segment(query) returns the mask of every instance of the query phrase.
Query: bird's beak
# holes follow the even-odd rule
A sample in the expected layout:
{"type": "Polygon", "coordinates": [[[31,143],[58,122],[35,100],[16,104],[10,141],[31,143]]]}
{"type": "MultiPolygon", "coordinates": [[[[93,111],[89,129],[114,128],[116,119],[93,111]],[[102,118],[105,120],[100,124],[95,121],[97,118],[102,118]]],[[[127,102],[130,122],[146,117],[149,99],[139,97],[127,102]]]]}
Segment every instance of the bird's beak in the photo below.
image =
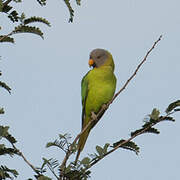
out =
{"type": "Polygon", "coordinates": [[[90,67],[94,65],[94,60],[93,59],[89,59],[89,62],[88,63],[90,67]]]}

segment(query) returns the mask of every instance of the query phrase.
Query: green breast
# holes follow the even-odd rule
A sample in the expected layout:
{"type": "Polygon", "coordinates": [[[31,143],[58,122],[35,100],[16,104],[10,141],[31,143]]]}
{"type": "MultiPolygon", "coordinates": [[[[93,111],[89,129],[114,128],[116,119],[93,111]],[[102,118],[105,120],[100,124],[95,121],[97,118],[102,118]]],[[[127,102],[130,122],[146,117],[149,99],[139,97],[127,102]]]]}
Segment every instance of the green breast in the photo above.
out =
{"type": "Polygon", "coordinates": [[[106,66],[106,67],[99,68],[95,68],[91,70],[88,74],[88,95],[86,101],[86,115],[88,116],[90,115],[92,111],[96,113],[98,112],[102,105],[110,101],[114,94],[116,86],[116,78],[111,67],[110,66],[106,66]]]}

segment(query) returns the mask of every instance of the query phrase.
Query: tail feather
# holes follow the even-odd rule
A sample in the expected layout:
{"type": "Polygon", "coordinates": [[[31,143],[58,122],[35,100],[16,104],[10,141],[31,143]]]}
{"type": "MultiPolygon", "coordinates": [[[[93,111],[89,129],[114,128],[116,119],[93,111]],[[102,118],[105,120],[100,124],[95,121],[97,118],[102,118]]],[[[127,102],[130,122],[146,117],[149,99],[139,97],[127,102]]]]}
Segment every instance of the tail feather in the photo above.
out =
{"type": "Polygon", "coordinates": [[[78,150],[75,161],[75,166],[79,158],[80,154],[84,147],[88,137],[90,130],[90,128],[88,129],[83,133],[81,135],[78,142],[78,150]]]}

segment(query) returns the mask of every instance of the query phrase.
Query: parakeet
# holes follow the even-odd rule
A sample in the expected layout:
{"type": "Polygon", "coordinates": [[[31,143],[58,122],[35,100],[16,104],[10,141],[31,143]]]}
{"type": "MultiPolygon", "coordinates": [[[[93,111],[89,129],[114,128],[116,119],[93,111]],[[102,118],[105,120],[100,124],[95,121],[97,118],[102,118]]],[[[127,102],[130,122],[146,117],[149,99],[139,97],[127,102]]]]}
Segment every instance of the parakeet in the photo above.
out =
{"type": "MultiPolygon", "coordinates": [[[[116,78],[114,74],[114,62],[111,53],[106,50],[102,49],[94,49],[90,54],[89,62],[89,66],[94,68],[88,72],[83,78],[81,82],[81,86],[82,106],[82,129],[86,126],[91,119],[91,115],[93,111],[96,115],[103,105],[109,102],[112,98],[114,94],[116,87],[116,78]]],[[[83,149],[88,136],[90,131],[95,125],[97,123],[94,123],[83,133],[81,135],[78,142],[78,150],[75,162],[76,163],[79,157],[80,153],[83,149]]]]}

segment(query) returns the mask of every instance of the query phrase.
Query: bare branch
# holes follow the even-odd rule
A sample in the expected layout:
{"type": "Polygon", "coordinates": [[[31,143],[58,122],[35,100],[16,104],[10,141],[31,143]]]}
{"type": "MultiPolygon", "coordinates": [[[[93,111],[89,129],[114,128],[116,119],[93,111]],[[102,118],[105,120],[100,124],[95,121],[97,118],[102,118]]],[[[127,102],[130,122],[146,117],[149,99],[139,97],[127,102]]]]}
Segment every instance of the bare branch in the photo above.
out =
{"type": "Polygon", "coordinates": [[[107,153],[103,155],[103,157],[92,162],[87,169],[88,169],[90,168],[102,159],[108,155],[116,150],[120,147],[123,147],[123,145],[129,142],[136,137],[142,134],[147,131],[147,130],[155,125],[160,122],[165,120],[169,115],[168,113],[166,116],[163,116],[159,118],[160,119],[155,122],[156,123],[148,124],[150,125],[144,128],[140,131],[132,136],[128,139],[119,144],[111,150],[107,152],[107,153]]]}
{"type": "Polygon", "coordinates": [[[117,96],[126,88],[130,81],[134,78],[138,71],[145,62],[146,61],[148,56],[155,47],[160,40],[162,39],[162,35],[161,34],[157,41],[156,40],[151,48],[146,54],[141,62],[137,67],[132,75],[126,82],[122,88],[116,93],[112,99],[108,104],[108,106],[112,103],[117,96]]]}

